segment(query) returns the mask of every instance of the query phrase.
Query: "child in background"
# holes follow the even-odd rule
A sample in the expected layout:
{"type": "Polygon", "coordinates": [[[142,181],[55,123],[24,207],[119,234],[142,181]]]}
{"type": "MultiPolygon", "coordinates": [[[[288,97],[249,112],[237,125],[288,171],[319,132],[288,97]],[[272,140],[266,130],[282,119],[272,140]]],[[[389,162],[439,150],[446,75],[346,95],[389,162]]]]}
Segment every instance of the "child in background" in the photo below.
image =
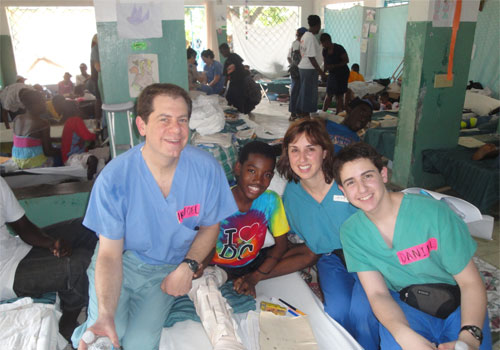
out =
{"type": "Polygon", "coordinates": [[[356,81],[360,81],[364,82],[365,80],[363,75],[359,73],[359,65],[355,63],[355,64],[352,65],[348,80],[348,84],[349,83],[356,81]]]}
{"type": "Polygon", "coordinates": [[[270,145],[257,141],[253,141],[244,146],[234,167],[234,171],[237,179],[237,185],[231,189],[239,210],[221,222],[219,235],[211,264],[216,264],[227,272],[229,279],[234,279],[234,289],[241,294],[256,296],[255,285],[261,280],[267,279],[269,273],[278,262],[287,249],[287,234],[289,227],[282,201],[279,195],[272,191],[267,189],[273,177],[276,159],[273,149],[270,145]],[[275,246],[267,248],[262,248],[265,240],[267,228],[275,238],[275,246]]]}
{"type": "Polygon", "coordinates": [[[492,349],[489,322],[486,312],[487,303],[485,286],[472,258],[476,249],[476,244],[463,220],[444,203],[425,196],[398,192],[388,192],[385,186],[388,180],[387,168],[383,166],[381,156],[368,144],[358,143],[345,148],[336,155],[333,166],[335,180],[351,204],[361,209],[346,220],[341,228],[341,238],[348,270],[357,273],[375,315],[382,325],[379,329],[382,350],[404,349],[453,350],[457,340],[465,342],[470,350],[488,350],[492,349]]]}
{"type": "Polygon", "coordinates": [[[381,93],[379,98],[381,110],[391,110],[392,108],[392,104],[389,99],[389,95],[387,91],[385,91],[381,93]]]}

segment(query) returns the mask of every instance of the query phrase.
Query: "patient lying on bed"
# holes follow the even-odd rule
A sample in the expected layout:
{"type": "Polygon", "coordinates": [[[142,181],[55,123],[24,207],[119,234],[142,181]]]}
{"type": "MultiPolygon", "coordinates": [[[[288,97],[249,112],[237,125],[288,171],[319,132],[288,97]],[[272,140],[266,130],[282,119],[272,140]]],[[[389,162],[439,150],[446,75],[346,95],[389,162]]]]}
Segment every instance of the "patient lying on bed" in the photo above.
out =
{"type": "Polygon", "coordinates": [[[238,207],[238,211],[221,222],[219,235],[213,255],[208,256],[211,260],[206,262],[217,265],[226,271],[229,278],[234,280],[234,288],[238,293],[255,296],[255,285],[261,280],[267,279],[270,272],[285,252],[287,247],[287,234],[289,227],[280,196],[273,191],[267,190],[274,174],[274,169],[276,160],[273,148],[266,143],[255,141],[244,146],[234,167],[237,185],[231,189],[238,207]],[[274,247],[263,248],[268,228],[274,237],[275,243],[274,247]]]}

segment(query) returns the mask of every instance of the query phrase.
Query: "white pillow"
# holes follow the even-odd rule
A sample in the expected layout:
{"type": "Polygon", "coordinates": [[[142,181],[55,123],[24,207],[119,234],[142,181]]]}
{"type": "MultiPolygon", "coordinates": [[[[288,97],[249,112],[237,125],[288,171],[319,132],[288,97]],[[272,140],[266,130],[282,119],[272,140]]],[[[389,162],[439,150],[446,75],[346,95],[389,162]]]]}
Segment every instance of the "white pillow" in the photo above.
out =
{"type": "Polygon", "coordinates": [[[472,92],[467,89],[465,98],[464,107],[465,109],[469,109],[473,112],[479,116],[485,116],[495,109],[500,107],[500,100],[495,99],[484,95],[472,92]]]}

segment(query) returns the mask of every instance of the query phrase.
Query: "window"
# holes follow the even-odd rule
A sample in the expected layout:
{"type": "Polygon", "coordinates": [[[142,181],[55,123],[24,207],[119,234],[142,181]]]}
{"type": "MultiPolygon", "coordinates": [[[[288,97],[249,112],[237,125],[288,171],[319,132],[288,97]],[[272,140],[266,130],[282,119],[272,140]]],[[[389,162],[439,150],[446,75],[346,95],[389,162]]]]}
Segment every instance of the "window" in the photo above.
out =
{"type": "Polygon", "coordinates": [[[79,66],[82,62],[90,66],[90,56],[91,40],[96,31],[96,21],[93,7],[7,7],[6,10],[16,63],[17,73],[27,78],[29,84],[55,84],[63,79],[64,72],[69,72],[73,75],[72,79],[74,83],[76,74],[80,74],[79,66]]]}

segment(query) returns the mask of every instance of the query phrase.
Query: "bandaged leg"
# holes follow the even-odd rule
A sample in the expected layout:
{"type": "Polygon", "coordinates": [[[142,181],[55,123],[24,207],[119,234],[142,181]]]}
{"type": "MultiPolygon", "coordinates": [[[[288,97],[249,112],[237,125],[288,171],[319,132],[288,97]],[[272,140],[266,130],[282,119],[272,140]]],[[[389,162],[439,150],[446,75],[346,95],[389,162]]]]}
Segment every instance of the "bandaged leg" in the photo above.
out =
{"type": "Polygon", "coordinates": [[[227,280],[227,276],[226,272],[219,268],[210,266],[205,269],[202,277],[192,281],[192,287],[188,295],[193,302],[214,350],[246,350],[237,334],[237,325],[232,316],[232,309],[225,298],[221,294],[219,287],[227,280]]]}

